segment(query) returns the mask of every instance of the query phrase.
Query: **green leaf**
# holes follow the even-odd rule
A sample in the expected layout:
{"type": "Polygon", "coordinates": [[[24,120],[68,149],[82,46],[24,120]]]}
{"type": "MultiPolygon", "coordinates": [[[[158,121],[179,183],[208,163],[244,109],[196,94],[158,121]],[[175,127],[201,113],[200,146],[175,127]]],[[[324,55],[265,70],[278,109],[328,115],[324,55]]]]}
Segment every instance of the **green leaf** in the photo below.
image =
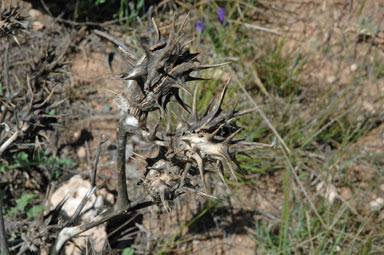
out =
{"type": "Polygon", "coordinates": [[[0,164],[0,172],[4,172],[9,168],[7,164],[4,162],[0,164]]]}
{"type": "Polygon", "coordinates": [[[49,115],[54,116],[56,112],[55,109],[51,109],[49,112],[49,115]]]}
{"type": "Polygon", "coordinates": [[[41,209],[41,205],[36,205],[34,206],[27,211],[27,217],[30,218],[34,219],[34,218],[38,217],[40,213],[42,208],[41,209]]]}
{"type": "Polygon", "coordinates": [[[27,205],[33,201],[39,195],[35,194],[23,194],[20,198],[16,200],[16,204],[17,204],[16,208],[20,211],[23,211],[27,205]]]}
{"type": "Polygon", "coordinates": [[[16,153],[18,154],[13,155],[14,160],[15,160],[14,164],[11,165],[10,168],[15,168],[28,166],[30,162],[29,162],[28,158],[28,154],[27,153],[22,151],[23,152],[16,153]]]}
{"type": "Polygon", "coordinates": [[[96,0],[95,3],[96,7],[97,6],[101,4],[103,4],[107,1],[105,0],[96,0]]]}
{"type": "Polygon", "coordinates": [[[122,252],[121,254],[124,255],[134,255],[135,253],[135,249],[131,248],[125,248],[122,252]]]}
{"type": "Polygon", "coordinates": [[[69,167],[76,167],[77,163],[76,163],[71,160],[67,158],[63,158],[63,159],[56,158],[56,163],[60,165],[65,165],[69,167]]]}
{"type": "Polygon", "coordinates": [[[10,208],[9,212],[7,212],[7,215],[14,216],[17,214],[17,209],[15,207],[11,207],[13,208],[10,208]]]}
{"type": "Polygon", "coordinates": [[[137,9],[138,10],[144,6],[144,0],[139,0],[137,3],[137,7],[136,5],[137,9]]]}

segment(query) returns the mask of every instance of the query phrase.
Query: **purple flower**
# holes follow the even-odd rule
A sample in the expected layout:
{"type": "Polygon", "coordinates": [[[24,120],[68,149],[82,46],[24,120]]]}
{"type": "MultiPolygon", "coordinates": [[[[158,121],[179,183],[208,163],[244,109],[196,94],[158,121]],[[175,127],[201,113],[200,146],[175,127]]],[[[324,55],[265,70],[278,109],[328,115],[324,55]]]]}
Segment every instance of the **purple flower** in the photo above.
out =
{"type": "Polygon", "coordinates": [[[218,16],[218,21],[222,24],[226,23],[225,22],[225,18],[226,8],[219,8],[217,12],[218,16]]]}
{"type": "Polygon", "coordinates": [[[197,21],[196,26],[197,31],[202,32],[200,31],[204,30],[204,25],[203,21],[197,21]]]}

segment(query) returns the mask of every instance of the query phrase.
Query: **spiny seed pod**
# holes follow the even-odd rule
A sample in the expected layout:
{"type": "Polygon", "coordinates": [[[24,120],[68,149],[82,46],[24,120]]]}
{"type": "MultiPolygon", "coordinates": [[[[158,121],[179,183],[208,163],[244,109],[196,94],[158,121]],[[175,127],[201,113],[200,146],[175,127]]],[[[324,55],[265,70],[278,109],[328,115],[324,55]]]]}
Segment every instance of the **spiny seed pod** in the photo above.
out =
{"type": "Polygon", "coordinates": [[[138,38],[143,55],[138,58],[134,52],[126,51],[132,68],[120,77],[126,81],[125,94],[117,94],[116,101],[122,117],[128,125],[135,126],[143,129],[139,132],[148,140],[159,146],[159,152],[156,158],[147,158],[146,172],[141,182],[152,197],[153,201],[162,203],[168,212],[170,210],[168,202],[184,192],[193,192],[210,197],[204,175],[207,167],[216,169],[221,179],[225,184],[223,165],[228,167],[234,179],[237,180],[235,169],[232,162],[237,163],[235,155],[257,148],[268,148],[274,145],[263,144],[234,139],[244,129],[237,126],[233,120],[237,117],[251,112],[256,109],[240,111],[236,110],[239,100],[228,109],[222,109],[224,98],[230,82],[230,79],[219,92],[206,109],[205,113],[200,116],[197,110],[197,87],[195,88],[191,107],[182,101],[179,95],[179,88],[192,96],[186,84],[189,81],[204,79],[190,76],[191,72],[223,65],[201,65],[196,59],[199,53],[191,53],[186,47],[190,41],[183,41],[184,34],[182,30],[186,22],[186,18],[177,32],[174,19],[168,40],[163,40],[156,23],[152,18],[154,33],[153,40],[146,45],[138,38]],[[157,136],[157,127],[149,132],[145,125],[146,116],[150,111],[159,110],[163,116],[167,105],[173,97],[183,109],[189,113],[189,117],[185,120],[175,115],[178,122],[175,128],[165,135],[157,136]],[[201,175],[202,184],[204,192],[199,191],[199,187],[190,183],[196,171],[201,175]],[[142,123],[138,125],[134,120],[142,123]]]}
{"type": "Polygon", "coordinates": [[[178,31],[176,31],[175,22],[174,18],[171,31],[167,41],[163,38],[154,19],[152,21],[154,31],[154,35],[148,46],[144,45],[140,38],[137,39],[144,55],[137,57],[135,52],[124,51],[129,58],[129,62],[132,67],[128,72],[119,77],[126,81],[125,96],[129,102],[128,108],[135,109],[140,111],[140,116],[155,110],[160,110],[162,114],[166,111],[166,106],[173,97],[184,110],[189,111],[188,107],[182,100],[179,95],[179,89],[183,89],[186,93],[191,94],[185,82],[197,80],[201,80],[201,78],[189,76],[191,72],[219,66],[224,64],[214,65],[200,65],[196,59],[199,53],[191,53],[186,47],[191,41],[183,40],[184,34],[182,31],[187,19],[186,18],[178,31]]]}

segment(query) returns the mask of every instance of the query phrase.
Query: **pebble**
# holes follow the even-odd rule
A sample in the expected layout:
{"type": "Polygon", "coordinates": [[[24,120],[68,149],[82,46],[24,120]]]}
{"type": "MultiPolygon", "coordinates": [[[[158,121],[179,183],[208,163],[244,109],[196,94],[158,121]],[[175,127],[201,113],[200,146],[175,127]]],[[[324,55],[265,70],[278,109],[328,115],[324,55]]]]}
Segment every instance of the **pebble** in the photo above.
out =
{"type": "Polygon", "coordinates": [[[82,146],[78,149],[77,154],[79,158],[84,158],[86,155],[86,151],[84,147],[85,146],[82,146]]]}
{"type": "Polygon", "coordinates": [[[384,204],[384,199],[380,197],[377,198],[373,200],[369,203],[370,206],[373,211],[379,211],[383,208],[384,204]]]}

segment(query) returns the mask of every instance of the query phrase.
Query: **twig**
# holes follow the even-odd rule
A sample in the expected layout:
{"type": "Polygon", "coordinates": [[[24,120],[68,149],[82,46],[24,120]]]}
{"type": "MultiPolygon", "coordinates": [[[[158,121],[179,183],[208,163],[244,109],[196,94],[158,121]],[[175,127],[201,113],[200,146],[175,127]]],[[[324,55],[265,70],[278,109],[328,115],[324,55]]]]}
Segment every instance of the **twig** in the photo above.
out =
{"type": "Polygon", "coordinates": [[[297,174],[291,163],[289,158],[285,151],[281,146],[280,148],[288,165],[290,170],[303,193],[312,208],[312,209],[318,218],[320,222],[325,229],[329,230],[329,228],[325,223],[323,219],[320,215],[316,208],[316,207],[311,200],[305,188],[297,175],[297,174]]]}
{"type": "Polygon", "coordinates": [[[92,186],[94,187],[91,187],[83,198],[81,202],[77,208],[76,208],[75,212],[72,216],[70,220],[64,225],[66,226],[71,226],[76,220],[79,216],[82,210],[85,206],[88,201],[92,196],[97,189],[99,187],[95,186],[92,186]]]}
{"type": "Polygon", "coordinates": [[[104,142],[105,144],[106,139],[102,136],[98,148],[97,154],[94,165],[91,175],[91,185],[92,187],[96,186],[96,177],[98,165],[101,152],[101,147],[104,142]]]}
{"type": "Polygon", "coordinates": [[[1,156],[3,152],[7,149],[9,145],[13,143],[17,138],[19,134],[19,131],[16,131],[11,137],[0,146],[0,156],[1,156]]]}
{"type": "Polygon", "coordinates": [[[7,242],[7,239],[5,229],[4,221],[2,211],[2,202],[0,197],[0,254],[3,255],[8,255],[9,253],[7,242]]]}
{"type": "Polygon", "coordinates": [[[7,98],[13,94],[9,83],[9,77],[8,73],[9,69],[8,61],[9,43],[7,40],[4,51],[4,61],[3,78],[4,76],[3,82],[5,83],[5,87],[7,88],[7,90],[5,94],[7,98]]]}
{"type": "Polygon", "coordinates": [[[98,166],[98,164],[101,152],[101,146],[105,141],[102,137],[102,139],[99,144],[98,148],[98,152],[95,161],[94,166],[91,173],[91,187],[86,194],[77,208],[75,212],[71,218],[66,224],[65,226],[69,226],[73,224],[76,220],[85,206],[88,201],[99,187],[97,186],[96,185],[96,177],[98,166]]]}
{"type": "Polygon", "coordinates": [[[97,35],[106,39],[112,42],[123,49],[124,51],[129,52],[130,52],[130,49],[123,43],[119,41],[119,40],[108,34],[99,30],[96,29],[92,31],[97,35]]]}
{"type": "Polygon", "coordinates": [[[131,222],[138,216],[139,216],[140,213],[138,212],[137,211],[134,215],[122,224],[120,225],[111,232],[108,234],[108,238],[109,237],[113,235],[117,232],[119,231],[126,226],[131,222]]]}
{"type": "Polygon", "coordinates": [[[242,22],[235,20],[230,20],[231,22],[243,25],[244,27],[256,30],[258,30],[270,33],[277,35],[281,35],[281,33],[272,29],[267,28],[260,26],[252,24],[250,24],[242,22]]]}
{"type": "Polygon", "coordinates": [[[245,88],[236,77],[233,78],[239,86],[243,91],[248,98],[251,103],[255,106],[255,108],[262,117],[263,119],[267,124],[277,138],[288,154],[291,154],[291,152],[287,145],[286,145],[284,141],[274,127],[270,122],[261,109],[260,109],[255,101],[248,92],[245,88]]]}
{"type": "Polygon", "coordinates": [[[107,211],[96,217],[93,221],[77,226],[71,227],[67,227],[61,230],[56,241],[51,253],[51,255],[58,255],[63,246],[67,241],[76,236],[88,230],[114,218],[118,216],[126,215],[130,212],[139,210],[153,205],[155,203],[151,201],[141,202],[131,203],[131,207],[126,210],[122,210],[111,208],[107,211]]]}
{"type": "Polygon", "coordinates": [[[46,5],[44,0],[40,0],[41,3],[45,11],[52,17],[53,17],[53,16],[50,10],[47,5],[46,5]]]}

